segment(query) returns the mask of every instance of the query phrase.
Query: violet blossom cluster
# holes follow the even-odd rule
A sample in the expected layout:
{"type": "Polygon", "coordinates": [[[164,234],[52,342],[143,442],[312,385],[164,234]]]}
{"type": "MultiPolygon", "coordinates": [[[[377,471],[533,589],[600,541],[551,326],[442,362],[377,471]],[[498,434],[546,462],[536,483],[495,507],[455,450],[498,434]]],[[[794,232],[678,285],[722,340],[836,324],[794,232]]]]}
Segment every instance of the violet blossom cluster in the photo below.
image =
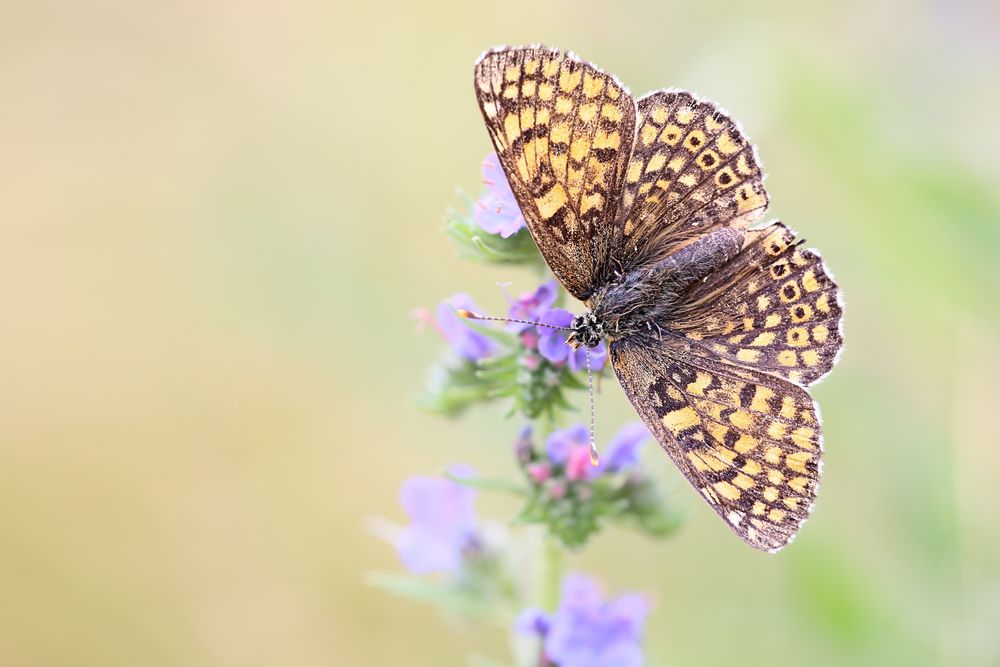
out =
{"type": "Polygon", "coordinates": [[[521,522],[544,524],[549,535],[560,540],[567,548],[578,549],[595,533],[610,522],[637,528],[652,536],[661,536],[671,533],[678,523],[678,516],[664,504],[655,483],[638,465],[640,447],[652,438],[642,422],[633,422],[621,428],[608,444],[602,447],[598,465],[593,465],[590,459],[589,430],[584,424],[578,424],[551,432],[542,447],[535,444],[529,429],[523,430],[516,446],[516,458],[529,484],[526,502],[518,518],[521,522]]]}
{"type": "MultiPolygon", "coordinates": [[[[535,289],[507,298],[506,324],[460,317],[460,310],[482,313],[472,296],[461,292],[442,300],[434,310],[418,310],[419,321],[433,328],[446,343],[447,353],[432,371],[430,383],[421,400],[425,408],[453,417],[478,403],[505,401],[527,421],[514,440],[512,455],[518,474],[514,480],[476,474],[466,466],[453,466],[441,477],[412,477],[403,483],[399,498],[408,522],[403,527],[380,522],[377,532],[391,542],[408,574],[373,574],[371,582],[395,594],[430,602],[470,619],[494,619],[535,645],[520,667],[641,667],[644,625],[651,608],[648,596],[632,593],[608,598],[595,578],[562,570],[563,555],[583,548],[594,534],[611,525],[631,527],[653,537],[665,537],[679,526],[679,516],[664,501],[658,484],[640,466],[641,450],[652,438],[642,422],[626,423],[608,442],[599,442],[600,458],[596,466],[590,458],[590,431],[582,422],[566,425],[568,413],[580,411],[567,397],[586,389],[587,351],[567,345],[567,331],[574,314],[561,307],[566,295],[549,273],[535,289]],[[519,497],[522,507],[508,530],[481,520],[474,509],[477,495],[489,490],[519,497]],[[545,546],[540,564],[551,584],[548,597],[527,573],[523,562],[524,544],[540,540],[545,546]]],[[[545,269],[496,155],[489,155],[481,165],[486,192],[462,214],[453,214],[446,229],[464,257],[480,261],[545,269]]],[[[609,356],[603,343],[589,351],[590,372],[603,374],[609,356]]]]}

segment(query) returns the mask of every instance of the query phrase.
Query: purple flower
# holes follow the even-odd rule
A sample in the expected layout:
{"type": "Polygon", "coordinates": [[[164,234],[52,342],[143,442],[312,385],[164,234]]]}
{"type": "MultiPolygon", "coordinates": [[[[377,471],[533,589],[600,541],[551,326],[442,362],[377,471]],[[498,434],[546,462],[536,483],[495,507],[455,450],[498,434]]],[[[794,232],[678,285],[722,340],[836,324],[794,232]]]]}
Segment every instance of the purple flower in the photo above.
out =
{"type": "Polygon", "coordinates": [[[583,479],[593,479],[603,474],[620,472],[634,466],[638,460],[638,450],[645,440],[651,437],[646,427],[640,422],[635,422],[622,428],[611,441],[601,455],[599,464],[596,468],[590,464],[589,431],[585,425],[578,424],[552,432],[546,443],[546,450],[549,461],[556,465],[565,466],[567,478],[574,482],[583,479]]]}
{"type": "Polygon", "coordinates": [[[530,608],[520,613],[515,622],[515,630],[522,634],[533,634],[543,637],[547,634],[550,626],[550,616],[538,608],[530,608]]]}
{"type": "Polygon", "coordinates": [[[574,448],[583,447],[589,449],[589,431],[582,423],[573,426],[555,431],[550,435],[547,441],[547,456],[552,463],[558,465],[566,465],[574,448]]]}
{"type": "MultiPolygon", "coordinates": [[[[607,350],[604,342],[602,340],[598,345],[590,350],[590,364],[593,371],[599,371],[603,368],[607,358],[607,350]]],[[[567,345],[570,351],[568,358],[568,364],[571,370],[575,372],[586,368],[586,360],[587,350],[582,347],[574,350],[567,345]]]]}
{"type": "Polygon", "coordinates": [[[474,220],[481,228],[490,233],[497,234],[504,238],[508,238],[525,226],[525,221],[497,157],[495,153],[491,153],[484,160],[482,166],[483,180],[487,187],[487,193],[478,200],[474,208],[474,220]]]}
{"type": "MultiPolygon", "coordinates": [[[[557,292],[557,287],[554,279],[542,284],[535,292],[525,292],[511,302],[508,312],[508,318],[532,321],[538,321],[549,310],[556,300],[557,292]]],[[[531,325],[511,322],[506,325],[508,330],[515,332],[530,330],[531,325]]]]}
{"type": "Polygon", "coordinates": [[[568,311],[561,309],[550,309],[540,316],[538,321],[546,326],[538,327],[539,336],[538,347],[539,353],[549,361],[555,364],[565,363],[573,350],[566,342],[568,332],[551,327],[569,327],[573,319],[573,315],[568,311]]]}
{"type": "Polygon", "coordinates": [[[628,594],[606,601],[597,583],[581,575],[569,575],[563,581],[562,596],[558,609],[551,615],[532,609],[523,612],[517,620],[516,629],[523,633],[537,635],[543,640],[543,660],[563,667],[640,667],[643,662],[641,646],[644,623],[649,611],[649,603],[643,595],[628,594]]]}
{"type": "Polygon", "coordinates": [[[476,305],[468,294],[458,293],[440,303],[436,312],[436,318],[439,331],[459,356],[472,361],[477,361],[493,354],[495,347],[494,342],[486,336],[472,328],[467,321],[456,313],[456,309],[463,309],[478,312],[476,305]]]}
{"type": "MultiPolygon", "coordinates": [[[[570,369],[575,372],[586,368],[587,349],[581,347],[575,350],[565,342],[570,332],[550,327],[569,327],[574,317],[571,312],[561,309],[550,309],[537,320],[548,327],[538,327],[539,333],[538,350],[541,355],[554,364],[568,363],[570,369]]],[[[602,370],[607,358],[607,350],[603,341],[590,351],[591,365],[592,370],[597,371],[602,370]]]]}
{"type": "Polygon", "coordinates": [[[620,429],[600,457],[600,468],[602,472],[618,472],[633,466],[638,462],[638,449],[651,436],[646,426],[641,422],[633,422],[620,429]]]}
{"type": "MultiPolygon", "coordinates": [[[[441,572],[453,572],[459,569],[465,556],[477,543],[477,524],[474,508],[475,491],[445,478],[423,477],[412,477],[404,482],[400,494],[401,503],[411,522],[397,541],[397,549],[401,559],[408,569],[418,573],[441,572]]],[[[470,475],[472,471],[464,467],[456,467],[451,470],[454,475],[470,475]]]]}

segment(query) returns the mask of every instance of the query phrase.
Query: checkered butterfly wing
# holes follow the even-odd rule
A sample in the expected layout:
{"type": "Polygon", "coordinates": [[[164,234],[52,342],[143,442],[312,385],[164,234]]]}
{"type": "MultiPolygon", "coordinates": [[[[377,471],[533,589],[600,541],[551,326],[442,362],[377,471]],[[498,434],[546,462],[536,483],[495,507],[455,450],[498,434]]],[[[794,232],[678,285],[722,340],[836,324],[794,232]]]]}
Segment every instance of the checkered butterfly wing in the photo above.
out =
{"type": "MultiPolygon", "coordinates": [[[[477,98],[500,161],[534,238],[549,266],[569,292],[584,301],[614,275],[656,265],[696,239],[725,226],[743,230],[762,217],[769,202],[756,152],[733,120],[714,105],[682,91],[656,91],[636,102],[615,79],[571,55],[541,47],[499,48],[487,53],[475,64],[477,98]]],[[[810,512],[819,480],[822,450],[818,409],[802,386],[816,381],[833,366],[841,346],[839,291],[816,252],[802,249],[783,225],[747,231],[741,252],[683,294],[664,326],[612,342],[611,355],[615,371],[632,404],[688,480],[741,538],[756,548],[774,551],[788,543],[810,512]]]]}
{"type": "Polygon", "coordinates": [[[569,54],[542,47],[502,47],[485,53],[475,65],[475,85],[478,101],[496,152],[532,235],[552,271],[570,293],[585,300],[605,278],[614,234],[613,224],[621,187],[635,132],[636,104],[628,91],[612,77],[569,54]]]}
{"type": "Polygon", "coordinates": [[[636,139],[626,172],[616,227],[619,235],[615,244],[621,263],[628,267],[650,263],[670,254],[689,240],[724,226],[742,228],[762,218],[769,199],[763,185],[763,176],[755,150],[736,123],[714,104],[697,98],[684,90],[654,91],[639,100],[636,139]]]}
{"type": "Polygon", "coordinates": [[[754,548],[777,552],[791,540],[811,511],[820,475],[822,449],[818,408],[804,389],[784,379],[754,370],[730,365],[677,334],[663,332],[659,338],[654,334],[643,334],[611,343],[611,357],[617,376],[634,408],[683,474],[733,531],[754,548]]]}
{"type": "Polygon", "coordinates": [[[841,328],[843,313],[840,290],[818,253],[805,247],[784,224],[774,223],[764,228],[748,232],[743,250],[720,270],[710,275],[689,294],[674,316],[671,329],[685,332],[687,338],[706,352],[732,363],[773,374],[805,386],[811,385],[823,378],[836,363],[843,344],[841,328]]]}

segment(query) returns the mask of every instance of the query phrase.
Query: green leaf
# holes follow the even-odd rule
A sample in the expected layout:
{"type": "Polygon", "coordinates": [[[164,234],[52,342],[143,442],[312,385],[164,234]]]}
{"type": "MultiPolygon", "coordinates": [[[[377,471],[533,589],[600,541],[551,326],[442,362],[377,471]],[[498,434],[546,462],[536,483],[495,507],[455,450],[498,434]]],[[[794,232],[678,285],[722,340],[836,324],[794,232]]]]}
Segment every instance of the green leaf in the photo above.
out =
{"type": "Polygon", "coordinates": [[[489,612],[488,601],[480,600],[448,582],[427,577],[419,577],[414,575],[378,572],[367,572],[364,578],[365,583],[400,597],[436,605],[451,612],[464,616],[483,617],[489,612]]]}
{"type": "Polygon", "coordinates": [[[445,470],[443,476],[456,483],[483,491],[492,492],[499,492],[520,497],[525,497],[529,494],[522,485],[507,480],[476,477],[456,476],[449,471],[445,470]]]}
{"type": "Polygon", "coordinates": [[[465,202],[464,213],[451,208],[445,215],[445,232],[454,242],[462,258],[484,263],[530,265],[542,270],[547,269],[537,248],[527,229],[523,229],[507,238],[486,232],[474,220],[472,214],[474,203],[463,195],[465,202]]]}

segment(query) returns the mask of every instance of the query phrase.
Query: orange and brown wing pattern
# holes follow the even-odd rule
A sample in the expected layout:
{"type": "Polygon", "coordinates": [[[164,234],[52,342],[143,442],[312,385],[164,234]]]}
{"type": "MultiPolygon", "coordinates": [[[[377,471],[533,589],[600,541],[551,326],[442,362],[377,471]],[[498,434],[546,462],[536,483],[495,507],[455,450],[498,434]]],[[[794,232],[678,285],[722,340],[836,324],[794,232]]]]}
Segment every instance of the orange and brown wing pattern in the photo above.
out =
{"type": "Polygon", "coordinates": [[[670,334],[662,342],[652,338],[616,341],[611,347],[611,359],[617,375],[631,403],[683,474],[734,532],[753,547],[773,552],[783,548],[796,534],[812,508],[821,471],[822,444],[818,408],[803,388],[777,377],[727,364],[705,354],[691,343],[670,334]]]}
{"type": "Polygon", "coordinates": [[[832,369],[843,346],[842,327],[843,310],[840,290],[817,252],[803,247],[793,232],[782,224],[776,223],[763,229],[750,232],[744,249],[720,271],[712,275],[688,297],[687,312],[681,311],[672,327],[685,332],[686,336],[709,352],[733,363],[774,374],[806,386],[819,381],[832,369]]]}
{"type": "Polygon", "coordinates": [[[635,146],[627,168],[618,223],[625,259],[668,254],[686,240],[720,226],[745,226],[762,217],[768,203],[761,170],[754,149],[735,122],[712,103],[698,99],[686,91],[656,91],[638,101],[639,117],[635,146]]]}
{"type": "Polygon", "coordinates": [[[582,299],[589,297],[595,281],[605,266],[613,233],[612,225],[635,132],[636,104],[628,91],[613,77],[567,53],[541,47],[504,47],[485,53],[475,64],[475,84],[477,97],[497,154],[533,237],[551,269],[571,294],[582,299]]]}

